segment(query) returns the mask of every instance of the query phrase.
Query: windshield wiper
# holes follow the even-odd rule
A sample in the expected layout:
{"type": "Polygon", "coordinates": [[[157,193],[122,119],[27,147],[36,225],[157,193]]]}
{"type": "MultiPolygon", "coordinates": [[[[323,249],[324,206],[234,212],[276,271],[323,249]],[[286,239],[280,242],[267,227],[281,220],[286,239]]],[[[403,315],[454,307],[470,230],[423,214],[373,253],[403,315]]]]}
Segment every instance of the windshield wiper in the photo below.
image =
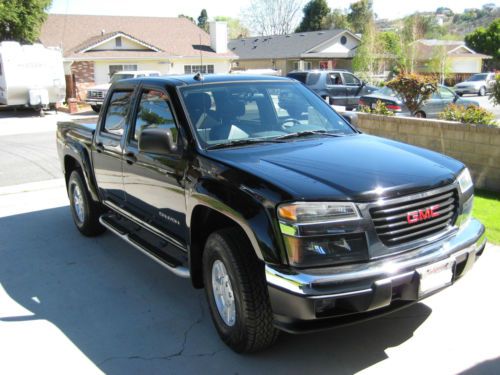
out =
{"type": "Polygon", "coordinates": [[[343,134],[337,134],[329,132],[325,130],[306,130],[308,131],[303,131],[291,133],[279,136],[274,138],[274,140],[280,140],[292,138],[297,138],[305,136],[314,135],[325,135],[333,137],[340,137],[345,135],[343,134]]]}
{"type": "Polygon", "coordinates": [[[236,146],[248,145],[252,144],[261,143],[283,143],[281,142],[275,138],[271,139],[240,139],[229,141],[230,142],[221,143],[207,147],[206,150],[211,150],[224,148],[228,148],[236,146]]]}

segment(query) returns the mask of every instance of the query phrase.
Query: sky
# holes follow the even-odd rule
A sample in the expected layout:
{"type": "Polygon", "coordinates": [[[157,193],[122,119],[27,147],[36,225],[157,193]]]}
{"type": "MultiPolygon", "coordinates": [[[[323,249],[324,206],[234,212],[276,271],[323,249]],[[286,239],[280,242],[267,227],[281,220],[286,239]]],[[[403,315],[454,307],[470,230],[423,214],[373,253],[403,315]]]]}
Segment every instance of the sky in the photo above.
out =
{"type": "MultiPolygon", "coordinates": [[[[145,16],[154,16],[175,17],[182,13],[196,19],[200,13],[201,9],[206,8],[209,17],[222,16],[239,17],[242,9],[247,8],[251,0],[222,0],[217,1],[197,0],[183,0],[179,1],[165,0],[142,0],[138,1],[124,0],[54,0],[49,12],[54,13],[85,14],[145,16]]],[[[500,7],[500,0],[486,0],[480,1],[464,0],[373,0],[374,10],[378,17],[392,19],[399,18],[417,11],[435,11],[438,6],[450,7],[454,12],[463,12],[464,8],[475,8],[487,3],[494,3],[500,7]]],[[[346,9],[354,0],[327,0],[331,8],[339,8],[346,9]]]]}

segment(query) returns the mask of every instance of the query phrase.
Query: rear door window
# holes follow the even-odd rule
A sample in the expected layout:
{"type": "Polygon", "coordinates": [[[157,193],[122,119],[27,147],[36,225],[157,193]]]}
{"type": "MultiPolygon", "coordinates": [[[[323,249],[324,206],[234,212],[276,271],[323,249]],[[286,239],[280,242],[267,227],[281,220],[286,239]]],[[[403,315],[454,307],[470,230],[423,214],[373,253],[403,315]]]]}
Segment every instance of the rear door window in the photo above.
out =
{"type": "Polygon", "coordinates": [[[132,91],[114,91],[112,95],[108,105],[104,122],[103,132],[115,135],[122,135],[124,130],[127,118],[130,108],[132,97],[132,91]]]}
{"type": "Polygon", "coordinates": [[[342,79],[340,73],[329,73],[327,76],[327,84],[332,85],[342,85],[342,79]]]}

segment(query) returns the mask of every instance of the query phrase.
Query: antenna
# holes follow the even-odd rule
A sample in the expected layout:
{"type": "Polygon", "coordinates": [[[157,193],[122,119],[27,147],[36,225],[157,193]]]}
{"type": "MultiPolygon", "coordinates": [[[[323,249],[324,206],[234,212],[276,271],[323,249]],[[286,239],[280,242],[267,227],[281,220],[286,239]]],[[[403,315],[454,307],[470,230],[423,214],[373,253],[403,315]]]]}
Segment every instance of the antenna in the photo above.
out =
{"type": "Polygon", "coordinates": [[[200,59],[200,69],[193,78],[198,81],[203,81],[203,77],[202,73],[203,67],[203,58],[202,49],[201,38],[201,34],[199,34],[199,41],[200,59]]]}

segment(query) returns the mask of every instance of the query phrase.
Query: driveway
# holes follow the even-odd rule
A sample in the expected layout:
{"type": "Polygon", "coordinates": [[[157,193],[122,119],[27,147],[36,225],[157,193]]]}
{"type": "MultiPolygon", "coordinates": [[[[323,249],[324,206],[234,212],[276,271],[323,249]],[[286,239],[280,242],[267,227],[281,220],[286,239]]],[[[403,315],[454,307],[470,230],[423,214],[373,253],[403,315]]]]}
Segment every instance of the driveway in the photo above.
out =
{"type": "MultiPolygon", "coordinates": [[[[188,280],[179,279],[110,233],[94,238],[86,238],[80,235],[72,223],[63,179],[59,176],[38,182],[35,177],[29,182],[0,187],[0,374],[180,374],[302,374],[306,373],[329,374],[414,374],[495,374],[500,373],[500,324],[498,318],[500,307],[500,248],[489,245],[475,267],[454,286],[406,309],[376,320],[315,334],[295,336],[283,333],[275,346],[262,353],[244,356],[233,353],[219,339],[211,322],[203,291],[193,289],[188,280]]],[[[43,166],[55,171],[56,158],[47,150],[47,158],[43,166]]],[[[6,131],[9,135],[0,136],[0,150],[19,133],[6,131]]],[[[28,159],[14,166],[21,171],[32,166],[28,159]]],[[[8,176],[16,176],[7,163],[0,167],[8,176]]],[[[39,133],[26,131],[22,134],[32,134],[25,141],[29,144],[39,133]]],[[[25,129],[38,122],[31,118],[25,129]]],[[[53,129],[43,132],[53,135],[53,129]]]]}

